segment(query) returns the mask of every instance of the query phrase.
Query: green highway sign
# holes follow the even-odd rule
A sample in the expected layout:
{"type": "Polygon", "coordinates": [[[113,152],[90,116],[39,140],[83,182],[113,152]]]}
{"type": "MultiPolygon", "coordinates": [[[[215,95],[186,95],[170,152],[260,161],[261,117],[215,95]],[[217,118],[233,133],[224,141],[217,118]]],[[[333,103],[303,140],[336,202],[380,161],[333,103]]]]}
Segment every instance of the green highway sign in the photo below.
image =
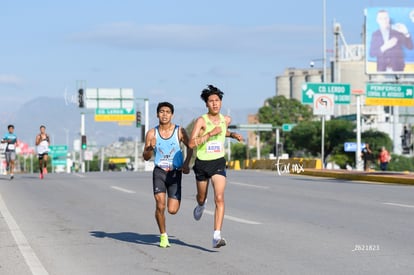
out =
{"type": "Polygon", "coordinates": [[[366,85],[366,97],[365,104],[368,105],[396,106],[414,106],[414,97],[413,93],[414,89],[414,85],[387,84],[371,83],[366,85]]]}
{"type": "Polygon", "coordinates": [[[95,121],[102,122],[132,122],[136,120],[136,116],[135,109],[133,108],[98,108],[96,109],[95,110],[95,121]]]}
{"type": "Polygon", "coordinates": [[[302,87],[302,104],[313,104],[314,96],[316,94],[334,94],[334,104],[350,104],[351,100],[351,93],[350,84],[334,83],[305,83],[302,87]]]}
{"type": "Polygon", "coordinates": [[[282,127],[282,131],[288,132],[292,130],[292,128],[297,124],[283,124],[282,127]]]}
{"type": "Polygon", "coordinates": [[[52,161],[52,165],[55,166],[65,166],[67,165],[67,161],[66,157],[65,159],[57,159],[53,158],[52,161]]]}
{"type": "Polygon", "coordinates": [[[68,147],[67,145],[53,145],[49,146],[50,153],[49,151],[49,153],[54,156],[60,156],[64,155],[65,156],[67,155],[68,147]]]}
{"type": "Polygon", "coordinates": [[[68,150],[68,146],[66,145],[53,145],[49,146],[50,151],[49,154],[51,155],[52,163],[53,166],[62,165],[66,165],[67,159],[66,161],[68,150]]]}
{"type": "Polygon", "coordinates": [[[55,151],[66,151],[68,150],[68,146],[66,145],[50,145],[49,148],[50,150],[55,151]]]}
{"type": "Polygon", "coordinates": [[[273,127],[272,128],[272,124],[241,124],[237,126],[240,130],[249,131],[272,131],[273,127]]]}
{"type": "Polygon", "coordinates": [[[135,110],[134,109],[118,108],[97,108],[99,109],[95,109],[95,114],[98,115],[128,115],[135,114],[135,110]]]}

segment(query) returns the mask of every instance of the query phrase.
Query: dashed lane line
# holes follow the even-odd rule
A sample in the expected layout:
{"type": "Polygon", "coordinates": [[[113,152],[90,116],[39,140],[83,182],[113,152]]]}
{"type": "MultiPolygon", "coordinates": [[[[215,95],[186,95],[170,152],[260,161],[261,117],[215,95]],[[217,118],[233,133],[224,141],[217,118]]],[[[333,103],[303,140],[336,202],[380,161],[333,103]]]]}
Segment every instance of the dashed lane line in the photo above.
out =
{"type": "Polygon", "coordinates": [[[116,186],[111,186],[111,188],[119,191],[132,194],[136,193],[135,191],[131,190],[116,186]]]}
{"type": "Polygon", "coordinates": [[[263,186],[251,184],[244,183],[231,181],[228,181],[229,184],[239,185],[240,186],[253,188],[262,189],[269,189],[269,187],[267,186],[263,186]]]}
{"type": "MultiPolygon", "coordinates": [[[[225,219],[237,222],[246,224],[257,225],[262,224],[259,222],[253,221],[236,217],[228,215],[225,215],[224,218],[225,219]]],[[[214,212],[207,210],[205,210],[204,213],[215,216],[214,215],[214,212]]]]}
{"type": "Polygon", "coordinates": [[[404,204],[396,203],[386,202],[382,204],[388,205],[401,207],[408,208],[414,208],[414,205],[404,204]]]}

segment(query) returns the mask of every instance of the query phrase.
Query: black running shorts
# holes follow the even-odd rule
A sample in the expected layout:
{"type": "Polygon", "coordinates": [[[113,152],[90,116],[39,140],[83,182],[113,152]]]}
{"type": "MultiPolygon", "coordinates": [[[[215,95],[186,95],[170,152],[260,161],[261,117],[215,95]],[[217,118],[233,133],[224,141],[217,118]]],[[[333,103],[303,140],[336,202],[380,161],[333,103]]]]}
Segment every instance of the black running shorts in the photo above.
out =
{"type": "Polygon", "coordinates": [[[38,154],[38,159],[40,160],[41,158],[42,160],[45,155],[48,155],[48,153],[41,153],[43,154],[38,154]]]}
{"type": "Polygon", "coordinates": [[[218,174],[219,175],[226,176],[226,162],[225,157],[214,160],[207,160],[209,161],[196,159],[195,162],[193,169],[195,173],[196,180],[199,181],[205,181],[209,179],[214,175],[218,174]]]}
{"type": "Polygon", "coordinates": [[[153,171],[153,191],[154,195],[158,193],[167,193],[169,198],[173,198],[181,201],[181,191],[182,171],[178,170],[166,171],[156,166],[153,171]]]}

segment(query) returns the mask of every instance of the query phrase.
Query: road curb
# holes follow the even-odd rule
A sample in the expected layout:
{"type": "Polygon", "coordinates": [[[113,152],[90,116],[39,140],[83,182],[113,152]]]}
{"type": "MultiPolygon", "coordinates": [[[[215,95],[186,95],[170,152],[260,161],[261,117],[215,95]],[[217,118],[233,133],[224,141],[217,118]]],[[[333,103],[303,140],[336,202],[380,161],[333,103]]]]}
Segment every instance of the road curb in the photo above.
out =
{"type": "Polygon", "coordinates": [[[300,175],[335,178],[356,181],[364,181],[382,183],[397,184],[414,185],[414,175],[406,173],[400,172],[390,173],[384,174],[376,172],[359,172],[330,170],[306,170],[299,174],[300,175]]]}

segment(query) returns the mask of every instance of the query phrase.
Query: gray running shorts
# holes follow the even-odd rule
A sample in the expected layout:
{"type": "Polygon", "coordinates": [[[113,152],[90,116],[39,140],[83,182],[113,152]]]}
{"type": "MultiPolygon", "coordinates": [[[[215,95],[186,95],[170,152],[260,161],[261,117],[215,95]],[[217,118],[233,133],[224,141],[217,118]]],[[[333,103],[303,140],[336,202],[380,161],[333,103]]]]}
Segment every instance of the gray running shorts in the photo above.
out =
{"type": "Polygon", "coordinates": [[[14,151],[6,151],[5,154],[5,158],[7,163],[9,163],[11,161],[15,161],[16,159],[16,152],[14,151]]]}

